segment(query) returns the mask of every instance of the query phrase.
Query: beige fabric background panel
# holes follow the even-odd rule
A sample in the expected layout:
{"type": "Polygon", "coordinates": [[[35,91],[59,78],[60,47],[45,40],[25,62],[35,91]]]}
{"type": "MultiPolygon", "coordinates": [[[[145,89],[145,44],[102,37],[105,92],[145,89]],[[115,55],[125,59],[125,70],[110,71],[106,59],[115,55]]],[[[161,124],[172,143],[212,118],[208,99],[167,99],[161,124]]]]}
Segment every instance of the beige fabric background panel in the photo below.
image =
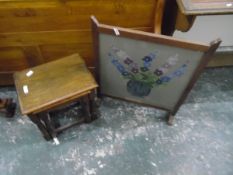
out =
{"type": "Polygon", "coordinates": [[[170,46],[137,40],[132,39],[123,37],[116,36],[100,33],[99,38],[99,45],[100,49],[99,53],[100,69],[100,86],[102,94],[108,95],[145,104],[152,105],[159,107],[162,107],[166,109],[173,110],[175,106],[178,101],[191,78],[195,70],[199,64],[202,56],[203,52],[196,51],[170,46]],[[108,54],[111,50],[112,45],[121,50],[124,50],[137,64],[142,66],[143,64],[142,58],[152,52],[152,53],[157,52],[157,58],[153,62],[150,69],[154,70],[162,65],[166,62],[168,58],[177,54],[179,59],[176,65],[170,69],[165,75],[169,74],[188,61],[188,66],[184,74],[180,77],[175,78],[171,80],[168,84],[157,87],[153,87],[149,95],[144,97],[137,97],[130,94],[127,90],[127,84],[128,80],[123,78],[123,77],[114,65],[112,64],[108,54]]]}

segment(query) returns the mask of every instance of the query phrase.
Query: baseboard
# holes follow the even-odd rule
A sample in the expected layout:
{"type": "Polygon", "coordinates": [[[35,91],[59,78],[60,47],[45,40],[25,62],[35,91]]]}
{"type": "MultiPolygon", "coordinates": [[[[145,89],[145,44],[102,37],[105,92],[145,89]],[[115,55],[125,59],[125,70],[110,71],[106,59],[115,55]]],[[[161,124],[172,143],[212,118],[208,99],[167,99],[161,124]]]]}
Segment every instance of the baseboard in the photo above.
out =
{"type": "Polygon", "coordinates": [[[215,54],[213,58],[208,65],[208,67],[216,67],[229,66],[233,66],[233,46],[223,46],[225,47],[220,47],[215,54]]]}

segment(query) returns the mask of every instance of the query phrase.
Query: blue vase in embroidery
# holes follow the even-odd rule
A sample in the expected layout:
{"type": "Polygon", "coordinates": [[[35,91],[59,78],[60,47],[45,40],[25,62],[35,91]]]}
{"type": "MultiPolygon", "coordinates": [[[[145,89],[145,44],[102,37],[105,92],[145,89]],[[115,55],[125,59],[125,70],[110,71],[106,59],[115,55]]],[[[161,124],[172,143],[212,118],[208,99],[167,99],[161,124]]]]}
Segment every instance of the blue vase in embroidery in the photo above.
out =
{"type": "Polygon", "coordinates": [[[127,83],[127,90],[131,95],[139,97],[144,97],[149,95],[151,91],[151,86],[148,84],[144,82],[135,80],[129,80],[127,83]]]}

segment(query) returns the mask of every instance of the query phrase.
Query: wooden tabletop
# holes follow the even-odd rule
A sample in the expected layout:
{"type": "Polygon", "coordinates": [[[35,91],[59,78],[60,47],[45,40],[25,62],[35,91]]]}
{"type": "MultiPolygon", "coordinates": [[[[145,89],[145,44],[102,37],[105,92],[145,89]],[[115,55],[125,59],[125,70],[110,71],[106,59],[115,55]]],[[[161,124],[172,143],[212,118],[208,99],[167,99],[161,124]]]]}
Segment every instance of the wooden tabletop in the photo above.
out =
{"type": "Polygon", "coordinates": [[[187,15],[198,15],[217,14],[232,14],[233,12],[233,0],[177,0],[177,5],[178,3],[179,8],[182,12],[183,13],[187,15]]]}
{"type": "Polygon", "coordinates": [[[92,75],[86,67],[84,62],[77,53],[70,56],[51,62],[29,69],[19,72],[14,73],[14,78],[21,110],[22,114],[27,114],[36,113],[50,109],[59,105],[73,100],[88,93],[94,89],[98,86],[92,75]],[[24,86],[28,86],[28,93],[25,94],[24,86]],[[34,71],[31,76],[29,70],[34,71]]]}

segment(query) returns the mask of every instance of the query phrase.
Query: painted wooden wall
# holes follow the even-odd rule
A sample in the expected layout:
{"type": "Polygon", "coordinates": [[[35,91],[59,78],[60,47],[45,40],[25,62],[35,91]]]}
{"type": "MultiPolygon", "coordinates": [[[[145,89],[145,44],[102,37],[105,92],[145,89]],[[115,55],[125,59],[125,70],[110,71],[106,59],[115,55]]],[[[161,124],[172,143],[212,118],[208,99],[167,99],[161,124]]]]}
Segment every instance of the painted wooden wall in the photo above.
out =
{"type": "Polygon", "coordinates": [[[156,4],[157,0],[59,0],[1,0],[0,3],[0,85],[13,84],[12,73],[15,71],[20,70],[66,56],[73,53],[78,52],[85,60],[89,67],[93,67],[93,59],[92,42],[89,15],[95,15],[100,22],[140,30],[152,32],[154,24],[156,4]]]}

